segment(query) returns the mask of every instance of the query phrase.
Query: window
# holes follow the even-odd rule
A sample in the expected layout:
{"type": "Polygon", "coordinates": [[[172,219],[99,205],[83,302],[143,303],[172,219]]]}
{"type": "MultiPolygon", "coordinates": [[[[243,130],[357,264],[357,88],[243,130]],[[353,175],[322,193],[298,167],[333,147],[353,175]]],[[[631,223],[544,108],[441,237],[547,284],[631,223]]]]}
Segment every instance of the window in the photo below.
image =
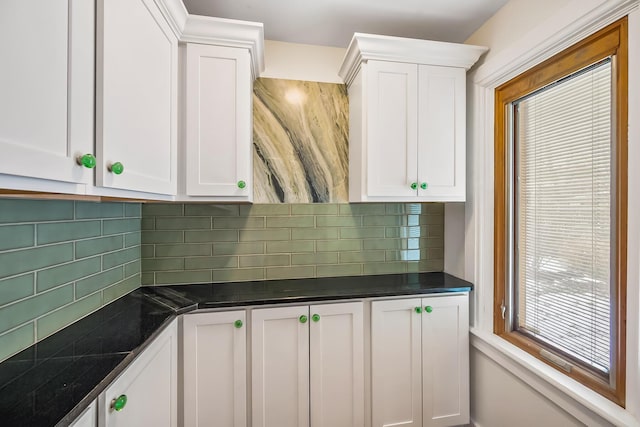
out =
{"type": "Polygon", "coordinates": [[[495,333],[624,407],[626,264],[627,163],[627,22],[625,18],[600,31],[496,89],[495,194],[495,280],[494,328],[495,333]]]}

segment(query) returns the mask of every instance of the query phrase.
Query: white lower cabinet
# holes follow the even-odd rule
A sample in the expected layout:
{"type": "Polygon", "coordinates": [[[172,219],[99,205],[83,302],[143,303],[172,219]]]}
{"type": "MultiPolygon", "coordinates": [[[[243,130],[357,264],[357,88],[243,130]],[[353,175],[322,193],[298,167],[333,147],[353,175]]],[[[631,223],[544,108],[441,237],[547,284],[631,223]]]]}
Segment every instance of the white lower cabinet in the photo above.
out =
{"type": "Polygon", "coordinates": [[[136,426],[177,427],[177,328],[175,320],[155,339],[99,397],[99,403],[98,426],[103,427],[129,427],[136,426]]]}
{"type": "Polygon", "coordinates": [[[364,425],[363,311],[361,302],[258,309],[252,311],[251,331],[252,401],[252,426],[257,427],[359,427],[364,425]]]}
{"type": "Polygon", "coordinates": [[[97,404],[95,400],[89,406],[74,422],[70,424],[70,427],[97,427],[97,404]]]}
{"type": "Polygon", "coordinates": [[[469,423],[469,385],[468,294],[382,301],[372,301],[371,349],[372,427],[386,427],[399,426],[408,427],[453,426],[469,423]]]}

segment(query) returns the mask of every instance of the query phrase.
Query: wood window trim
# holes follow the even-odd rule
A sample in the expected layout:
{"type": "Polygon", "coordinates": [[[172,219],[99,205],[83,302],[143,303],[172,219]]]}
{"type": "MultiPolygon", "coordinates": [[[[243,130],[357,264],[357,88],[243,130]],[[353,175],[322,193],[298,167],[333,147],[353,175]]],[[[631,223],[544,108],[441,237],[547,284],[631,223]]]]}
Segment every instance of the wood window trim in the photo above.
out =
{"type": "Polygon", "coordinates": [[[548,365],[555,368],[621,406],[625,408],[626,363],[627,208],[628,166],[627,141],[628,137],[628,22],[624,17],[495,89],[494,201],[494,333],[531,354],[548,365]],[[540,351],[547,348],[521,333],[508,330],[506,321],[502,317],[502,304],[512,304],[507,302],[509,238],[508,203],[508,153],[507,146],[510,142],[506,129],[507,120],[506,112],[510,103],[529,93],[609,56],[615,56],[614,69],[616,88],[612,99],[616,113],[612,123],[615,152],[615,200],[616,216],[612,224],[615,234],[614,282],[612,286],[612,320],[615,324],[612,342],[615,353],[613,359],[615,368],[611,372],[615,386],[611,385],[588,370],[577,365],[568,373],[540,356],[540,351]]]}

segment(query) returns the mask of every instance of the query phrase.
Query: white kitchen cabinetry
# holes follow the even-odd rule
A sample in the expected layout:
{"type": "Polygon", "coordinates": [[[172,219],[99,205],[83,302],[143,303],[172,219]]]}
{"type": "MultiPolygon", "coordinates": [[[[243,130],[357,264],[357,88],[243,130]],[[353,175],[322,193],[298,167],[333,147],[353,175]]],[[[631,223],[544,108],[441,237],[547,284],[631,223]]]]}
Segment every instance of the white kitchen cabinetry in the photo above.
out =
{"type": "Polygon", "coordinates": [[[402,38],[361,34],[356,33],[348,49],[340,73],[349,87],[350,109],[350,181],[349,198],[351,202],[381,201],[465,201],[465,126],[466,98],[465,87],[466,71],[486,49],[482,47],[402,38]]]}
{"type": "Polygon", "coordinates": [[[240,311],[188,314],[183,317],[183,354],[184,427],[209,427],[213,426],[240,427],[247,427],[247,389],[246,378],[247,374],[246,333],[246,311],[240,311]]]}
{"type": "Polygon", "coordinates": [[[439,427],[460,425],[469,423],[469,357],[468,294],[372,302],[371,351],[372,423],[374,427],[404,426],[409,427],[439,427]]]}
{"type": "Polygon", "coordinates": [[[155,339],[99,397],[99,427],[127,427],[136,426],[177,427],[177,328],[175,320],[155,339]]]}
{"type": "Polygon", "coordinates": [[[177,193],[177,133],[178,37],[172,30],[154,0],[97,0],[96,112],[96,141],[97,161],[96,184],[100,187],[173,195],[177,193]]]}
{"type": "Polygon", "coordinates": [[[226,200],[251,201],[253,197],[252,160],[253,156],[252,135],[252,77],[249,50],[242,48],[187,43],[186,48],[186,110],[185,114],[186,120],[184,155],[185,192],[187,196],[200,196],[215,197],[226,200]]]}
{"type": "MultiPolygon", "coordinates": [[[[68,184],[91,184],[93,180],[93,170],[78,165],[77,158],[94,152],[94,121],[93,117],[94,93],[94,22],[95,4],[91,1],[56,0],[46,1],[3,0],[0,4],[0,56],[2,63],[0,71],[0,174],[44,179],[60,182],[49,187],[51,191],[84,192],[83,185],[73,187],[68,184]]],[[[7,183],[9,178],[3,176],[0,185],[5,188],[20,188],[7,183]]]]}
{"type": "Polygon", "coordinates": [[[359,427],[364,425],[363,313],[362,302],[307,306],[257,309],[252,311],[252,425],[256,427],[305,427],[311,422],[311,427],[359,427]]]}
{"type": "Polygon", "coordinates": [[[97,404],[94,400],[90,405],[75,421],[70,424],[70,427],[97,427],[97,404]]]}

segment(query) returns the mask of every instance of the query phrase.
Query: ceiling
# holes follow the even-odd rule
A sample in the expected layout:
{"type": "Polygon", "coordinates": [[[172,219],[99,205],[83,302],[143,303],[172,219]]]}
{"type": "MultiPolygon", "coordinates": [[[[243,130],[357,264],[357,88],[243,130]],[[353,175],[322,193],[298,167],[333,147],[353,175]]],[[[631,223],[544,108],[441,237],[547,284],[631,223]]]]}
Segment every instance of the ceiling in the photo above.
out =
{"type": "Polygon", "coordinates": [[[189,13],[264,23],[265,39],[297,43],[342,47],[347,47],[354,32],[358,32],[452,42],[463,42],[490,17],[509,0],[183,0],[189,13]]]}

